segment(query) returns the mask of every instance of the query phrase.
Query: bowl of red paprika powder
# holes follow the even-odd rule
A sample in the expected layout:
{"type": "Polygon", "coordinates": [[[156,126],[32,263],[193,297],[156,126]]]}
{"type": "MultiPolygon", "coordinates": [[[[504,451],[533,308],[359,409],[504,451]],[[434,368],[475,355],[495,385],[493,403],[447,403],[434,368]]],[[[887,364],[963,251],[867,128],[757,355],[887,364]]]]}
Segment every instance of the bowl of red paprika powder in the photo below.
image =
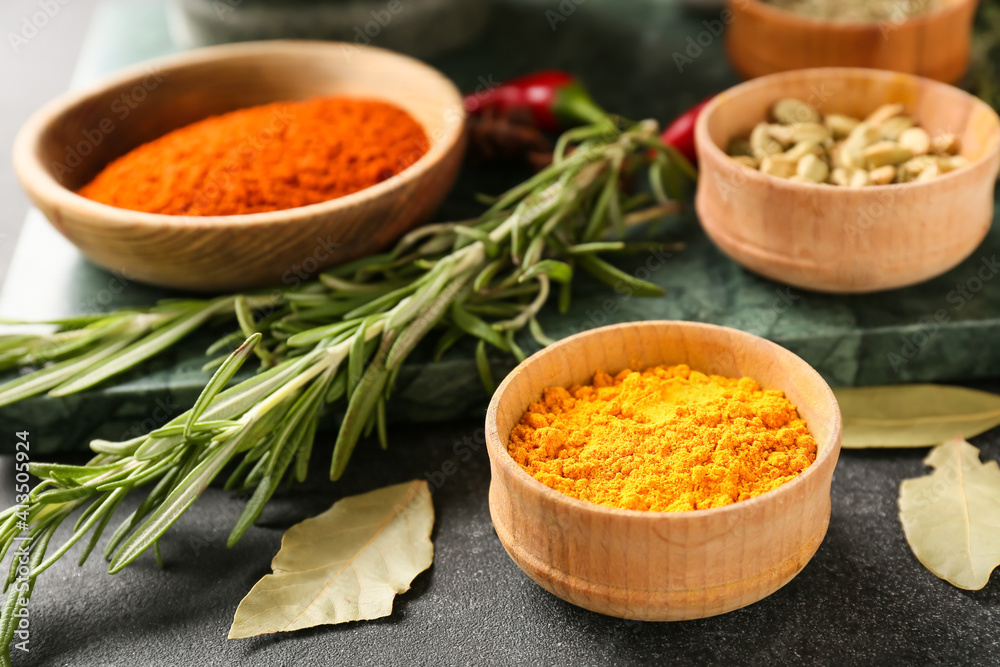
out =
{"type": "Polygon", "coordinates": [[[775,592],[799,574],[819,548],[830,522],[832,478],[840,450],[842,420],[833,392],[817,371],[796,355],[774,343],[740,330],[693,322],[647,321],[606,326],[572,336],[543,349],[513,369],[495,392],[486,417],[486,442],[491,465],[489,504],[496,533],[512,559],[536,583],[567,602],[607,615],[645,621],[691,620],[721,614],[752,604],[775,592]],[[812,461],[787,478],[773,476],[793,460],[787,452],[807,441],[812,461]],[[711,492],[690,507],[689,497],[702,494],[679,491],[679,476],[689,487],[711,492]],[[674,495],[679,505],[653,507],[655,497],[674,495]],[[744,498],[738,489],[748,484],[762,491],[744,498]],[[590,492],[598,489],[621,488],[617,497],[590,492]],[[755,405],[785,406],[754,415],[755,405]],[[700,388],[728,384],[713,396],[700,388]],[[525,458],[548,461],[544,467],[525,464],[525,458]],[[520,439],[534,428],[539,437],[520,439]],[[570,413],[594,417],[577,421],[570,413]]]}
{"type": "Polygon", "coordinates": [[[377,252],[435,212],[456,179],[465,148],[464,111],[461,94],[448,78],[419,61],[381,49],[334,42],[275,41],[210,47],[151,61],[124,70],[89,88],[64,95],[37,112],[20,131],[14,149],[15,167],[24,189],[50,222],[94,263],[155,285],[199,291],[233,290],[272,285],[296,285],[328,267],[377,252]]]}

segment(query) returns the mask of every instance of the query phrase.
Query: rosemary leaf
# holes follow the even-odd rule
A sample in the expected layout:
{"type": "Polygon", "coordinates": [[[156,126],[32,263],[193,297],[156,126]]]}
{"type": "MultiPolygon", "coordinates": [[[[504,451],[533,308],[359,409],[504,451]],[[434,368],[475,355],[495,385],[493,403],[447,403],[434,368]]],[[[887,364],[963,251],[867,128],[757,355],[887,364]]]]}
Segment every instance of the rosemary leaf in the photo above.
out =
{"type": "MultiPolygon", "coordinates": [[[[73,544],[88,537],[81,561],[91,553],[125,495],[140,487],[153,486],[136,509],[116,525],[103,551],[115,573],[151,548],[160,562],[159,543],[168,529],[231,461],[238,460],[226,486],[253,489],[250,502],[229,535],[233,545],[254,522],[283,479],[305,480],[320,418],[328,410],[345,410],[330,464],[331,478],[340,478],[362,433],[377,432],[380,445],[388,445],[386,405],[401,367],[420,342],[442,330],[435,352],[437,357],[467,334],[476,339],[476,362],[488,390],[493,386],[486,344],[524,359],[516,335],[526,327],[540,346],[551,343],[536,319],[548,301],[552,280],[560,283],[559,306],[566,309],[578,267],[637,296],[662,294],[658,286],[638,280],[597,257],[599,253],[624,251],[633,245],[610,240],[632,225],[664,217],[679,206],[672,198],[661,205],[647,193],[623,197],[623,176],[656,166],[664,198],[679,195],[674,181],[690,167],[659,141],[657,124],[646,121],[617,128],[602,122],[564,137],[553,164],[493,201],[490,209],[477,219],[423,226],[406,235],[393,251],[328,270],[318,280],[292,288],[206,300],[166,299],[152,308],[73,318],[56,324],[63,328],[50,334],[0,337],[0,367],[55,362],[0,387],[0,405],[46,391],[61,397],[111,379],[172,346],[206,323],[227,322],[236,330],[216,340],[209,355],[249,337],[237,352],[208,365],[217,369],[194,406],[148,434],[122,442],[92,441],[95,458],[83,466],[31,464],[43,480],[27,498],[32,570],[36,574],[66,554],[73,544]],[[47,540],[76,508],[83,511],[70,538],[46,559],[47,540]],[[224,389],[251,353],[261,357],[262,367],[255,376],[224,389]]],[[[9,657],[10,631],[18,600],[9,594],[0,616],[0,661],[9,657]]],[[[8,553],[21,533],[14,511],[0,512],[0,554],[8,553]]]]}
{"type": "Polygon", "coordinates": [[[546,336],[540,325],[535,318],[531,318],[529,322],[529,331],[538,344],[544,347],[552,344],[556,341],[546,336]]]}
{"type": "Polygon", "coordinates": [[[221,469],[230,459],[235,451],[238,441],[234,439],[228,443],[219,447],[191,472],[159,506],[147,522],[122,545],[112,561],[109,571],[112,575],[132,562],[163,534],[197,498],[221,469]]]}
{"type": "Polygon", "coordinates": [[[505,337],[508,345],[512,353],[519,363],[524,361],[527,357],[525,353],[518,345],[515,340],[515,329],[507,329],[505,337]]]}
{"type": "Polygon", "coordinates": [[[454,324],[468,334],[488,342],[500,349],[505,351],[509,349],[503,335],[481,319],[472,314],[462,306],[456,303],[452,307],[450,315],[454,324]]]}
{"type": "Polygon", "coordinates": [[[128,338],[117,340],[113,340],[81,357],[68,359],[6,383],[0,390],[0,406],[11,404],[49,390],[100,365],[104,361],[111,358],[132,341],[128,338]]]}
{"type": "Polygon", "coordinates": [[[492,374],[488,358],[486,352],[486,340],[480,339],[476,347],[475,356],[476,364],[484,389],[489,396],[495,391],[496,387],[492,374]]]}
{"type": "MultiPolygon", "coordinates": [[[[234,300],[234,311],[242,333],[248,339],[253,337],[258,331],[254,316],[251,308],[247,299],[244,295],[237,295],[234,300]]],[[[261,345],[254,344],[252,347],[253,352],[259,357],[264,365],[269,365],[273,362],[271,356],[267,351],[265,347],[261,345]]]]}
{"type": "Polygon", "coordinates": [[[581,255],[578,260],[583,268],[589,273],[602,282],[617,289],[624,288],[628,290],[635,296],[648,297],[662,296],[666,293],[660,286],[637,278],[624,272],[594,255],[581,255]]]}
{"type": "Polygon", "coordinates": [[[366,331],[368,324],[368,320],[362,320],[357,329],[352,340],[348,360],[347,393],[352,396],[361,377],[367,359],[367,355],[365,353],[367,340],[366,335],[366,331]]]}
{"type": "Polygon", "coordinates": [[[558,260],[550,259],[539,262],[526,271],[519,277],[518,281],[521,282],[534,278],[538,275],[543,274],[560,283],[567,283],[571,282],[573,274],[572,267],[568,264],[558,260]]]}
{"type": "Polygon", "coordinates": [[[191,435],[193,428],[212,401],[238,371],[261,340],[263,334],[257,333],[252,333],[241,346],[230,355],[211,379],[201,393],[189,413],[183,429],[183,436],[188,439],[191,435]]]}
{"type": "Polygon", "coordinates": [[[395,337],[390,334],[385,337],[375,358],[365,373],[354,392],[350,394],[348,406],[339,431],[332,458],[330,478],[335,481],[342,475],[352,452],[383,389],[388,378],[385,363],[395,337]]]}
{"type": "Polygon", "coordinates": [[[433,356],[434,361],[440,361],[446,351],[465,335],[465,332],[459,327],[452,326],[440,337],[435,348],[433,356]]]}
{"type": "Polygon", "coordinates": [[[200,308],[128,347],[107,363],[96,368],[57,387],[49,393],[53,396],[63,396],[87,389],[136,365],[152,357],[166,349],[196,329],[216,314],[232,304],[232,298],[223,298],[200,308]]]}
{"type": "Polygon", "coordinates": [[[102,512],[113,511],[128,490],[120,488],[107,495],[103,500],[99,501],[101,505],[79,529],[75,531],[71,538],[43,562],[32,569],[30,574],[32,578],[37,577],[60,558],[102,518],[102,512]]]}
{"type": "MultiPolygon", "coordinates": [[[[83,566],[86,562],[96,546],[106,527],[120,503],[124,498],[127,493],[127,489],[116,500],[105,509],[104,503],[98,506],[101,511],[101,517],[94,529],[88,542],[78,560],[78,566],[83,566]]],[[[80,530],[78,525],[77,530],[80,530]]]]}

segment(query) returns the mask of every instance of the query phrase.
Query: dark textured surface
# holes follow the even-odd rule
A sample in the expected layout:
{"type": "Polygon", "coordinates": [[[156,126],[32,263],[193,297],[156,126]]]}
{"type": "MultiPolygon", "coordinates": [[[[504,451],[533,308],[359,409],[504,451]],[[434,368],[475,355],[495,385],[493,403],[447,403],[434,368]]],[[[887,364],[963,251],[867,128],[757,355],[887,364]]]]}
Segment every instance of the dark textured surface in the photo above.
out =
{"type": "MultiPolygon", "coordinates": [[[[574,303],[566,316],[548,308],[539,319],[554,339],[603,324],[640,319],[677,319],[709,322],[742,329],[769,338],[799,354],[835,385],[866,385],[897,382],[965,380],[1000,376],[1000,353],[992,343],[1000,333],[999,226],[967,261],[943,276],[915,287],[867,296],[837,297],[794,290],[755,276],[721,255],[702,233],[693,215],[686,215],[660,230],[662,239],[686,241],[687,249],[663,260],[652,255],[614,258],[620,268],[665,287],[668,296],[656,299],[629,298],[582,276],[574,286],[574,303]]],[[[668,119],[705,96],[737,81],[724,58],[723,41],[706,31],[720,27],[719,16],[684,13],[675,2],[655,0],[564,0],[499,0],[493,6],[489,29],[471,46],[431,61],[466,90],[540,68],[559,66],[580,74],[604,106],[633,118],[668,119]],[[696,54],[678,67],[676,54],[696,54]],[[697,38],[708,46],[689,46],[697,38]]],[[[204,339],[188,341],[137,371],[80,396],[54,400],[38,398],[0,409],[0,423],[16,418],[29,427],[46,430],[45,451],[80,449],[90,437],[117,438],[154,414],[164,415],[163,402],[189,406],[204,384],[204,339]]],[[[29,219],[0,303],[0,317],[53,317],[151,302],[168,294],[92,267],[40,218],[29,219]]],[[[161,3],[107,3],[97,14],[78,67],[76,82],[86,82],[120,66],[175,50],[161,3]]],[[[411,357],[390,410],[397,419],[431,421],[468,416],[486,400],[469,349],[457,348],[440,364],[428,364],[426,350],[411,357]]],[[[497,192],[525,177],[524,171],[468,168],[438,217],[443,220],[467,218],[479,209],[469,207],[476,192],[497,192]]],[[[513,366],[513,358],[495,358],[498,373],[513,366]]],[[[529,352],[537,347],[525,335],[522,346],[529,352]]]]}
{"type": "MultiPolygon", "coordinates": [[[[334,485],[319,477],[280,495],[234,550],[226,550],[225,539],[243,504],[238,495],[211,488],[162,542],[166,571],[159,571],[149,554],[118,575],[108,576],[99,558],[78,569],[72,557],[63,560],[41,578],[31,603],[31,656],[15,655],[16,665],[152,665],[282,665],[302,667],[338,664],[519,665],[691,664],[996,665],[1000,654],[1000,573],[981,592],[960,591],[926,571],[910,553],[897,518],[896,497],[900,480],[928,472],[921,463],[925,451],[844,452],[834,477],[832,518],[827,538],[801,574],[777,593],[750,607],[715,618],[669,625],[621,621],[572,607],[536,586],[510,560],[492,529],[487,507],[488,463],[478,422],[393,430],[391,450],[383,452],[373,443],[362,444],[342,483],[334,485]],[[391,618],[237,641],[225,640],[238,601],[268,569],[285,527],[324,510],[340,496],[430,475],[436,514],[435,562],[396,603],[391,618]],[[440,471],[447,460],[455,463],[458,471],[446,478],[440,471]]],[[[987,458],[1000,459],[1000,430],[973,440],[987,458]]],[[[9,459],[2,459],[0,480],[13,477],[9,459]]],[[[0,496],[3,506],[12,501],[6,487],[0,496]]]]}
{"type": "MultiPolygon", "coordinates": [[[[330,447],[315,454],[317,474],[306,484],[281,493],[238,546],[228,551],[224,542],[246,499],[212,487],[162,541],[166,570],[159,571],[150,555],[113,577],[98,557],[77,568],[74,551],[41,578],[30,608],[31,653],[14,655],[16,665],[122,666],[399,664],[458,665],[750,664],[997,665],[1000,661],[1000,573],[979,593],[958,590],[927,572],[910,553],[897,518],[896,497],[900,480],[929,472],[920,462],[926,451],[844,452],[833,482],[833,516],[826,540],[805,570],[786,587],[756,605],[716,618],[678,624],[646,624],[603,617],[565,604],[530,582],[507,556],[492,529],[487,506],[488,466],[481,440],[481,410],[476,421],[392,429],[390,451],[363,443],[342,482],[333,485],[322,478],[330,447]],[[391,618],[234,642],[225,640],[237,603],[268,568],[287,526],[324,510],[342,496],[427,475],[434,483],[436,561],[397,602],[391,618]]],[[[607,0],[590,0],[552,35],[543,14],[557,2],[537,2],[534,9],[501,14],[495,26],[523,29],[524,39],[547,53],[545,65],[573,64],[595,81],[607,106],[638,115],[667,117],[705,92],[703,82],[729,78],[717,43],[681,77],[672,68],[664,31],[683,37],[701,18],[676,25],[677,12],[667,1],[642,15],[611,14],[607,0]],[[605,30],[613,46],[595,49],[593,36],[605,30]],[[632,90],[649,91],[646,96],[625,92],[623,71],[632,90]],[[566,44],[566,53],[545,45],[566,44]]],[[[774,285],[747,275],[705,246],[687,272],[657,274],[675,291],[666,306],[692,318],[731,317],[730,323],[759,333],[784,332],[791,341],[797,320],[822,331],[820,311],[833,312],[833,322],[853,327],[851,308],[827,309],[838,300],[810,296],[787,315],[774,312],[774,285]],[[741,280],[741,291],[729,293],[719,287],[741,280]]],[[[62,443],[82,446],[87,430],[106,420],[114,437],[161,424],[196,383],[185,386],[184,375],[166,371],[137,392],[135,384],[94,394],[90,402],[18,406],[0,414],[0,449],[29,421],[57,418],[32,433],[33,452],[62,443]]],[[[829,368],[867,348],[871,360],[902,347],[899,327],[949,305],[945,296],[964,275],[960,272],[919,289],[862,299],[869,336],[829,334],[808,351],[829,368]]],[[[996,375],[995,333],[988,324],[932,337],[905,368],[912,373],[970,368],[976,376],[996,375]]],[[[110,277],[72,257],[67,277],[78,291],[69,293],[29,273],[22,277],[24,301],[87,307],[111,284],[110,277]]],[[[451,71],[491,73],[500,78],[538,65],[516,41],[506,45],[504,58],[442,62],[451,71]]],[[[987,323],[996,317],[998,299],[985,290],[958,315],[987,323]]],[[[154,47],[157,31],[148,26],[115,36],[135,50],[154,47]]],[[[10,457],[0,457],[0,506],[10,505],[14,470],[10,457]]],[[[987,459],[1000,459],[999,430],[973,440],[987,459]]],[[[614,318],[643,317],[644,302],[620,303],[614,318]]],[[[446,367],[423,379],[426,387],[455,377],[459,369],[446,367]]],[[[476,411],[477,394],[460,407],[439,397],[441,410],[476,411]]],[[[87,66],[98,70],[108,59],[92,58],[87,66]]],[[[115,294],[111,305],[123,305],[128,294],[115,294]]]]}

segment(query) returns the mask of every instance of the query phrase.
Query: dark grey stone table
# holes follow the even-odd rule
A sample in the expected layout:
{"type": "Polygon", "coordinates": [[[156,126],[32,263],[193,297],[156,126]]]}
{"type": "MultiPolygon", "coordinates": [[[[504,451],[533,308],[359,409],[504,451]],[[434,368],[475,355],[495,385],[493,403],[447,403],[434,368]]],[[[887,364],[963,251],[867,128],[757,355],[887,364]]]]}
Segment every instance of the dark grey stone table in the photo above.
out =
{"type": "MultiPolygon", "coordinates": [[[[672,624],[629,622],[602,616],[566,604],[532,583],[511,561],[493,531],[487,505],[489,470],[484,445],[466,462],[462,453],[482,440],[481,421],[393,430],[390,450],[382,452],[373,441],[360,446],[343,481],[334,485],[317,475],[305,485],[280,494],[235,549],[227,550],[224,541],[244,502],[237,495],[210,488],[162,542],[166,570],[162,572],[149,554],[113,577],[98,558],[79,569],[70,557],[42,576],[31,605],[31,659],[18,659],[17,665],[140,666],[232,665],[305,667],[335,665],[641,665],[646,664],[791,665],[997,665],[1000,658],[1000,573],[981,592],[960,591],[926,571],[910,553],[897,518],[896,497],[900,479],[923,474],[922,451],[844,452],[834,477],[832,519],[827,537],[803,572],[777,593],[750,607],[715,618],[672,624]],[[238,601],[268,569],[285,527],[322,511],[341,496],[424,476],[434,479],[436,561],[396,603],[390,618],[246,640],[225,640],[238,601]],[[440,472],[450,460],[458,470],[448,477],[440,472]]],[[[1000,459],[1000,431],[973,440],[988,458],[1000,459]]],[[[9,462],[0,466],[0,480],[14,476],[9,462]]],[[[329,447],[316,454],[319,463],[329,456],[329,447]]],[[[12,500],[5,487],[0,500],[5,506],[12,500]]]]}
{"type": "MultiPolygon", "coordinates": [[[[845,452],[834,477],[831,529],[812,562],[789,585],[758,604],[720,617],[677,624],[624,622],[571,607],[536,586],[510,561],[492,530],[487,507],[488,466],[481,440],[482,396],[469,396],[459,412],[481,415],[474,420],[418,427],[396,424],[388,452],[363,442],[343,480],[335,485],[322,478],[331,438],[323,435],[315,473],[307,484],[281,492],[240,544],[229,551],[224,541],[246,498],[210,488],[162,541],[165,570],[160,572],[150,555],[113,577],[99,557],[78,568],[72,554],[41,577],[31,607],[31,654],[15,654],[16,665],[171,665],[450,665],[759,664],[1000,665],[1000,573],[981,592],[963,592],[934,577],[915,560],[906,544],[895,512],[899,481],[927,472],[920,462],[925,451],[845,452]],[[324,510],[342,496],[414,478],[434,481],[436,563],[396,603],[393,615],[381,620],[231,642],[225,639],[237,603],[268,568],[287,526],[324,510]]],[[[950,309],[946,296],[964,274],[958,273],[919,289],[869,298],[861,309],[842,301],[809,295],[786,318],[771,318],[777,286],[745,274],[704,246],[696,246],[685,270],[657,275],[676,295],[665,307],[692,319],[730,318],[726,322],[794,342],[845,383],[860,381],[857,360],[878,361],[921,330],[918,322],[937,301],[950,309]],[[795,338],[803,323],[813,322],[823,336],[795,338]],[[722,287],[739,284],[736,294],[722,287]]],[[[575,51],[578,70],[591,72],[607,106],[664,118],[706,92],[698,82],[729,80],[719,43],[713,43],[683,76],[672,70],[663,31],[682,38],[703,19],[681,16],[667,0],[644,14],[631,13],[625,3],[575,0],[580,12],[557,24],[556,36],[575,51]],[[627,64],[629,80],[649,88],[648,99],[615,93],[616,71],[606,63],[627,64]],[[598,49],[591,38],[602,30],[612,38],[598,49]]],[[[996,328],[1000,286],[991,284],[960,315],[986,324],[946,330],[924,347],[898,380],[929,372],[941,378],[950,365],[980,376],[997,375],[1000,356],[987,345],[996,328]]],[[[63,266],[58,285],[77,281],[78,292],[67,293],[46,282],[9,283],[3,305],[87,306],[100,297],[111,277],[84,264],[38,220],[29,225],[30,243],[49,243],[45,271],[63,266]]],[[[196,384],[193,372],[185,376],[191,386],[175,392],[176,368],[155,382],[109,391],[103,403],[124,403],[122,395],[146,397],[108,417],[116,435],[157,419],[156,400],[169,412],[196,384]]],[[[553,0],[523,1],[532,8],[497,15],[494,26],[523,28],[524,39],[540,45],[553,36],[544,13],[561,5],[553,0]]],[[[531,68],[529,53],[510,43],[503,59],[441,60],[446,71],[489,73],[502,77],[531,68]]],[[[32,433],[33,440],[80,447],[88,425],[68,415],[32,433]]],[[[15,431],[59,405],[38,402],[34,407],[16,406],[0,414],[1,440],[8,445],[15,431]]],[[[144,28],[116,33],[136,54],[156,55],[164,33],[161,25],[145,23],[144,28]]],[[[0,456],[0,506],[11,504],[11,458],[0,456]]],[[[973,440],[988,458],[1000,459],[1000,430],[973,440]]],[[[115,15],[104,11],[90,44],[112,39],[115,15]]],[[[81,64],[85,76],[110,65],[93,56],[81,64]]],[[[617,319],[642,316],[642,304],[634,303],[614,314],[617,319]]],[[[148,299],[151,293],[139,291],[115,297],[114,306],[132,297],[148,299]]],[[[564,56],[552,52],[545,65],[566,65],[564,56]]],[[[586,305],[571,323],[590,321],[586,305]]],[[[81,454],[61,454],[61,461],[84,460],[81,454]]],[[[680,230],[696,242],[696,227],[680,230]]]]}

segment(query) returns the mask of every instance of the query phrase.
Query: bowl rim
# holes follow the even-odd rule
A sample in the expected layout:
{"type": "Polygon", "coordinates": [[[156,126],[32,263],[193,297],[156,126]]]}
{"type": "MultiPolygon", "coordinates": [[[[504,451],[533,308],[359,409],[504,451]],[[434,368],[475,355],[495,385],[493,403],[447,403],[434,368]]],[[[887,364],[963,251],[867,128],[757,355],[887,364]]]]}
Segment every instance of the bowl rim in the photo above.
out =
{"type": "MultiPolygon", "coordinates": [[[[807,17],[786,9],[779,8],[761,0],[729,0],[730,5],[740,7],[744,11],[755,11],[767,20],[792,24],[799,28],[809,30],[832,30],[844,33],[862,33],[873,31],[882,32],[882,21],[867,22],[863,21],[832,21],[807,17]]],[[[895,25],[895,29],[927,23],[937,20],[944,15],[959,12],[968,6],[977,4],[979,0],[945,0],[943,5],[931,11],[910,17],[895,25]]]]}
{"type": "Polygon", "coordinates": [[[732,161],[722,148],[710,136],[708,130],[709,119],[723,103],[732,101],[749,90],[759,87],[765,87],[776,82],[780,84],[783,79],[800,79],[812,76],[819,83],[824,76],[855,75],[873,80],[880,79],[909,79],[916,83],[952,89],[971,100],[973,104],[989,112],[992,116],[996,127],[1000,130],[1000,115],[980,98],[950,84],[913,74],[872,68],[848,67],[818,67],[784,71],[753,78],[731,87],[717,94],[708,102],[697,120],[695,130],[697,151],[706,151],[715,158],[722,158],[721,163],[739,171],[747,177],[762,184],[775,185],[791,189],[802,189],[832,193],[846,190],[852,193],[883,193],[887,191],[933,187],[937,184],[965,176],[984,163],[997,160],[1000,155],[1000,131],[988,151],[966,166],[941,175],[929,181],[869,185],[862,188],[847,188],[824,183],[801,183],[767,174],[732,161]]]}
{"type": "Polygon", "coordinates": [[[838,403],[831,387],[814,368],[793,352],[769,340],[735,328],[700,322],[680,320],[644,320],[602,326],[569,336],[534,353],[508,374],[495,391],[487,411],[485,437],[488,453],[492,462],[507,469],[521,485],[527,485],[552,503],[567,505],[575,511],[615,516],[630,520],[681,521],[693,521],[702,519],[711,514],[721,517],[728,513],[744,513],[791,493],[793,488],[822,473],[822,469],[829,464],[831,478],[841,451],[842,419],[838,403]],[[545,356],[582,338],[603,336],[610,331],[637,326],[655,328],[667,326],[685,329],[701,329],[759,341],[779,355],[784,355],[818,380],[831,404],[836,408],[829,438],[822,443],[816,459],[806,470],[778,488],[747,500],[720,507],[672,512],[616,508],[571,497],[547,486],[518,465],[510,455],[497,427],[497,411],[506,391],[515,378],[529,366],[545,356]]]}
{"type": "Polygon", "coordinates": [[[319,57],[358,46],[347,42],[290,39],[242,42],[197,48],[143,61],[118,70],[82,88],[68,91],[51,100],[33,113],[17,132],[13,147],[13,160],[15,171],[25,191],[60,209],[70,208],[100,225],[131,228],[142,226],[161,228],[196,229],[204,226],[221,227],[239,227],[275,225],[334,213],[386,195],[411,181],[422,177],[463,141],[466,114],[462,95],[454,83],[436,68],[412,57],[375,46],[363,46],[363,54],[394,61],[397,67],[420,70],[427,76],[439,79],[446,93],[439,102],[442,110],[454,109],[455,122],[446,123],[443,132],[434,133],[424,128],[430,142],[430,148],[411,165],[386,180],[353,193],[322,202],[288,209],[236,215],[192,216],[152,213],[116,207],[86,198],[58,182],[39,158],[35,150],[43,134],[65,114],[77,106],[109,90],[149,76],[151,70],[160,72],[219,62],[234,61],[269,53],[297,53],[319,57]]]}

